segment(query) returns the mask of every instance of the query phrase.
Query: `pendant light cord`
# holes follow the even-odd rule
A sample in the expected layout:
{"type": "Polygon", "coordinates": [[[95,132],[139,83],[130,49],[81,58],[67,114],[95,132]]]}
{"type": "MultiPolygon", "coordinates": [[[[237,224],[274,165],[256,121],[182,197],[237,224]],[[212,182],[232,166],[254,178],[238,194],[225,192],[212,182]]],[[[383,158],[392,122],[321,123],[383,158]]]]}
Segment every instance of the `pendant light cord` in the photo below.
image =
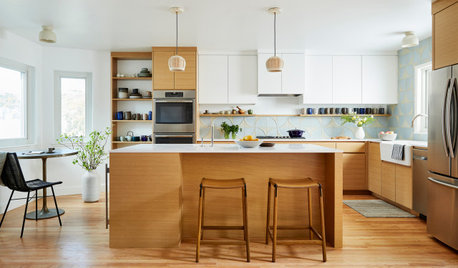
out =
{"type": "Polygon", "coordinates": [[[176,12],[176,55],[178,55],[178,12],[176,12]]]}
{"type": "Polygon", "coordinates": [[[277,13],[275,11],[274,13],[274,56],[276,56],[276,17],[277,13]]]}

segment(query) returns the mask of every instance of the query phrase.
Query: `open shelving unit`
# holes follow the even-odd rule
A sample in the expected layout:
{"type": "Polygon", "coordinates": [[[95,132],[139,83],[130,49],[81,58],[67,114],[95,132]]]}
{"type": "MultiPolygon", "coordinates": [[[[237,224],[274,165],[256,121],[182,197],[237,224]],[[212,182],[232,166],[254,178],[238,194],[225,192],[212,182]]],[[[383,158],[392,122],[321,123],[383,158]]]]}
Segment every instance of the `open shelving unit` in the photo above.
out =
{"type": "MultiPolygon", "coordinates": [[[[340,117],[344,115],[345,114],[314,114],[308,115],[298,114],[267,114],[200,114],[200,117],[340,117]]],[[[388,114],[357,114],[360,116],[368,116],[372,115],[375,117],[388,117],[392,115],[388,114]]]]}
{"type": "Polygon", "coordinates": [[[135,136],[147,135],[151,135],[153,130],[153,120],[116,120],[116,113],[119,111],[123,111],[137,108],[144,109],[145,105],[151,104],[150,105],[148,110],[138,110],[132,112],[139,113],[147,113],[152,110],[153,104],[152,98],[136,99],[122,99],[118,98],[118,87],[129,87],[129,94],[133,88],[137,88],[139,83],[146,83],[145,87],[148,91],[152,91],[152,77],[117,77],[117,71],[124,72],[121,68],[129,69],[127,73],[137,73],[140,71],[139,67],[148,67],[152,72],[152,52],[111,52],[111,72],[110,76],[111,80],[111,125],[112,129],[111,146],[112,149],[138,144],[151,144],[151,141],[146,142],[138,141],[122,141],[116,140],[116,137],[126,135],[126,129],[133,131],[135,136]],[[141,66],[142,63],[138,61],[148,62],[147,66],[141,66]],[[135,129],[140,129],[141,133],[136,133],[135,129]],[[144,127],[146,126],[148,130],[144,127]]]}

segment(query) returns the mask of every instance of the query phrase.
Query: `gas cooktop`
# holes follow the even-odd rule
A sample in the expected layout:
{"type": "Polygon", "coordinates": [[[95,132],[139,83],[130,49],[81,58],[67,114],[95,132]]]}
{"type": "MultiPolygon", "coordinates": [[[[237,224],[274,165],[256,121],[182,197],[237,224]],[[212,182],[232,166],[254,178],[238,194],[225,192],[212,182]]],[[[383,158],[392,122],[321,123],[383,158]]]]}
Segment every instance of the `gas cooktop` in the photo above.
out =
{"type": "Polygon", "coordinates": [[[305,137],[297,137],[293,138],[289,136],[256,136],[256,138],[261,139],[305,139],[305,137]]]}

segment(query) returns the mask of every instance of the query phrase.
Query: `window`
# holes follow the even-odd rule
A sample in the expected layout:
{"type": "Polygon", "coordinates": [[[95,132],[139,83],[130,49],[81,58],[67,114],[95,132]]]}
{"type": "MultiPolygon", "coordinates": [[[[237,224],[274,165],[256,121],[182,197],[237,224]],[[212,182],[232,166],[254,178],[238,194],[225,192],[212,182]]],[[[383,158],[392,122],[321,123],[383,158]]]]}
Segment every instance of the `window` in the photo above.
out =
{"type": "Polygon", "coordinates": [[[32,123],[30,119],[32,104],[30,101],[33,97],[30,93],[30,88],[32,83],[28,83],[29,80],[32,81],[33,73],[33,68],[29,66],[4,59],[0,59],[0,147],[25,145],[31,142],[31,137],[32,123]]]}
{"type": "Polygon", "coordinates": [[[86,73],[66,72],[56,71],[55,76],[56,83],[55,90],[55,106],[56,118],[55,118],[56,134],[57,138],[62,134],[66,134],[72,136],[84,136],[88,134],[91,128],[92,109],[91,92],[92,77],[91,73],[86,73]]]}
{"type": "MultiPolygon", "coordinates": [[[[424,64],[416,66],[415,69],[415,114],[428,114],[428,92],[431,87],[431,82],[432,66],[431,62],[429,62],[424,64]]],[[[426,134],[428,129],[428,119],[424,116],[417,119],[414,125],[414,133],[421,134],[426,134]]]]}

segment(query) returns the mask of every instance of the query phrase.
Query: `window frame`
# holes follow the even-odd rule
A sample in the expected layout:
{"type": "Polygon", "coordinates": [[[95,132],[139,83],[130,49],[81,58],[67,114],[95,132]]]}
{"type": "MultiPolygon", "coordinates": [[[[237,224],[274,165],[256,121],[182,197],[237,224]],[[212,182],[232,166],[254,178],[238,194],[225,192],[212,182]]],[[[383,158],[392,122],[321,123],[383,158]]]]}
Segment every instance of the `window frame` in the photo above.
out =
{"type": "Polygon", "coordinates": [[[36,117],[34,112],[35,110],[35,68],[26,64],[3,58],[0,58],[0,67],[23,73],[25,79],[23,88],[24,104],[24,120],[23,124],[25,137],[17,138],[12,138],[0,139],[0,148],[17,147],[29,145],[33,144],[36,141],[35,132],[36,117]]]}
{"type": "Polygon", "coordinates": [[[55,138],[58,139],[62,133],[61,126],[61,117],[62,113],[61,100],[61,79],[64,78],[86,79],[85,86],[85,130],[84,137],[88,136],[92,127],[92,72],[84,72],[62,71],[54,71],[54,77],[55,81],[54,90],[54,122],[55,138]]]}
{"type": "MultiPolygon", "coordinates": [[[[424,107],[428,108],[427,97],[428,99],[428,90],[432,90],[426,86],[427,83],[425,75],[428,70],[432,71],[432,61],[415,66],[414,75],[414,79],[415,83],[414,88],[414,97],[415,101],[414,106],[414,110],[415,114],[427,114],[429,111],[423,111],[424,107]],[[426,99],[423,98],[425,95],[426,99]]],[[[428,133],[427,118],[423,117],[419,117],[414,125],[414,134],[421,134],[423,135],[428,133]]]]}

